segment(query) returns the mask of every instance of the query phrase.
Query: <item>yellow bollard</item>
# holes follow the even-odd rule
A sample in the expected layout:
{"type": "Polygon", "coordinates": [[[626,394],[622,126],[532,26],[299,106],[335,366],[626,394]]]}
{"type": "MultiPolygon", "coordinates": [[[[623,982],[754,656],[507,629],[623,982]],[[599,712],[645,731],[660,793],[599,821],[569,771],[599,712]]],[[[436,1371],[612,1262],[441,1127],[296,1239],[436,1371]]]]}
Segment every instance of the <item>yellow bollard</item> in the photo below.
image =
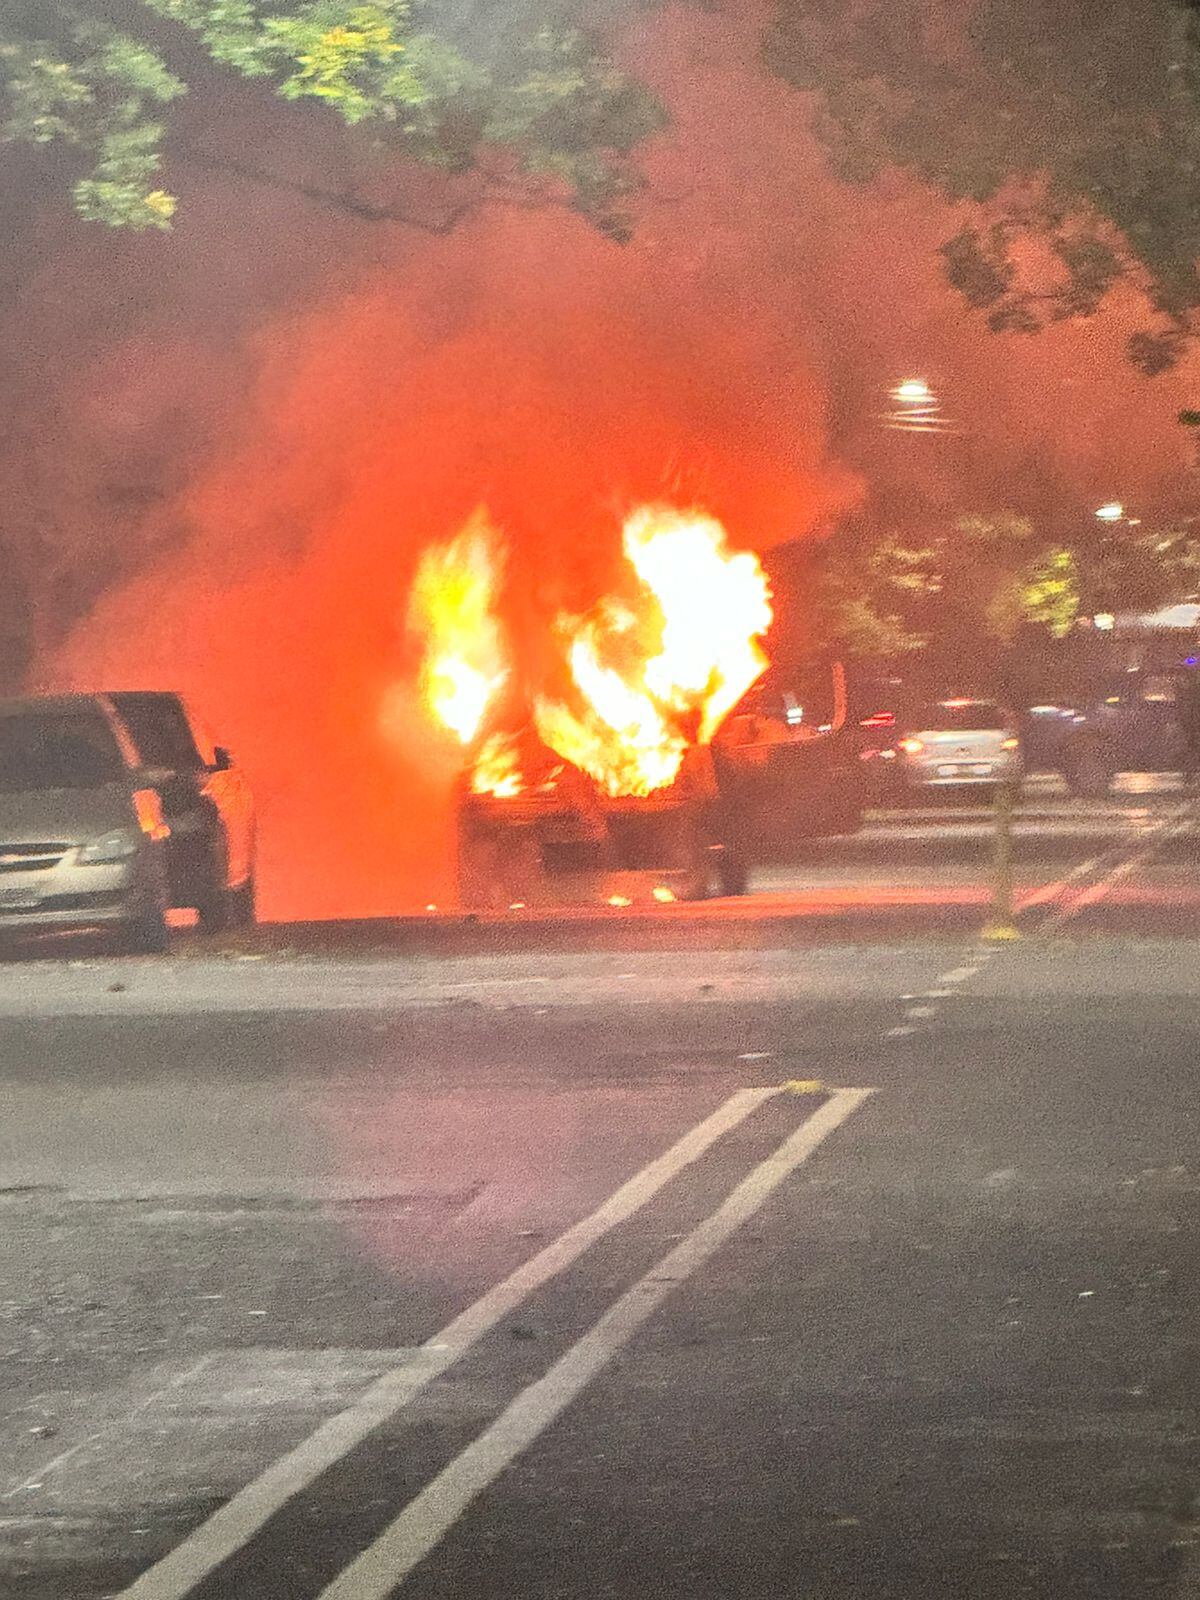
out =
{"type": "Polygon", "coordinates": [[[1014,919],[1013,898],[1013,821],[1018,791],[1016,784],[1002,783],[997,786],[994,804],[993,877],[993,898],[989,917],[982,931],[982,939],[991,942],[1009,942],[1022,937],[1014,919]]]}

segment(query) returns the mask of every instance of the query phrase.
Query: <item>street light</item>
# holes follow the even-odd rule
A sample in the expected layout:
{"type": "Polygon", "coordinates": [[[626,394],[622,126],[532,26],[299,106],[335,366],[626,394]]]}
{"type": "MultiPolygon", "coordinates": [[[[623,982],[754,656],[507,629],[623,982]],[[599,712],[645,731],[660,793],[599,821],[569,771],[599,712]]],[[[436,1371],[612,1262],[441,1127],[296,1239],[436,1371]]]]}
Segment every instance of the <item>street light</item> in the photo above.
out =
{"type": "Polygon", "coordinates": [[[907,377],[897,381],[887,392],[890,409],[879,417],[884,426],[892,430],[907,432],[937,433],[957,431],[943,413],[940,397],[923,377],[907,377]]]}
{"type": "Polygon", "coordinates": [[[907,405],[926,405],[934,401],[933,392],[925,380],[917,378],[911,378],[900,381],[892,392],[892,396],[897,402],[907,405]]]}

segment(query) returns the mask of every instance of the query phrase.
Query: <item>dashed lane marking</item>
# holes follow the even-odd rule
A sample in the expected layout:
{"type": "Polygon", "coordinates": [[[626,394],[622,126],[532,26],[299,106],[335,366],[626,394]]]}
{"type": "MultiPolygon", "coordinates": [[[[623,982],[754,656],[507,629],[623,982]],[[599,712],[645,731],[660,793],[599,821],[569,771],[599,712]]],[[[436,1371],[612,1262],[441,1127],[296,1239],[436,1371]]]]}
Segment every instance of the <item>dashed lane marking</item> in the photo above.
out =
{"type": "Polygon", "coordinates": [[[939,984],[960,984],[977,975],[979,970],[978,965],[964,966],[952,969],[938,976],[935,981],[939,984]]]}

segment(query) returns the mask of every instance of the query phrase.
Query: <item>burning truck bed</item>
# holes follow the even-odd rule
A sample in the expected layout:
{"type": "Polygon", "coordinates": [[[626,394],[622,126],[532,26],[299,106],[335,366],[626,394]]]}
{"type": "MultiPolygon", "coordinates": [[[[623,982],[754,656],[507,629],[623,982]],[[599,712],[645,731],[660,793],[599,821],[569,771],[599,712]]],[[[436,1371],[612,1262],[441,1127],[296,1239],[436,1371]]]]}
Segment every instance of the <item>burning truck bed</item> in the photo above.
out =
{"type": "Polygon", "coordinates": [[[494,739],[485,758],[462,781],[457,806],[459,900],[465,907],[484,910],[603,902],[619,905],[742,895],[754,866],[796,857],[813,838],[854,832],[861,823],[866,794],[858,740],[846,721],[843,672],[838,662],[769,675],[752,688],[707,745],[688,745],[674,782],[642,795],[615,794],[541,744],[494,739]]]}
{"type": "Polygon", "coordinates": [[[495,909],[603,901],[618,906],[641,901],[699,900],[715,889],[725,894],[742,894],[746,886],[746,866],[722,797],[717,756],[706,747],[691,748],[674,783],[644,795],[612,795],[581,770],[541,746],[525,762],[519,782],[514,776],[490,789],[478,772],[464,779],[457,801],[458,899],[466,908],[495,909]]]}

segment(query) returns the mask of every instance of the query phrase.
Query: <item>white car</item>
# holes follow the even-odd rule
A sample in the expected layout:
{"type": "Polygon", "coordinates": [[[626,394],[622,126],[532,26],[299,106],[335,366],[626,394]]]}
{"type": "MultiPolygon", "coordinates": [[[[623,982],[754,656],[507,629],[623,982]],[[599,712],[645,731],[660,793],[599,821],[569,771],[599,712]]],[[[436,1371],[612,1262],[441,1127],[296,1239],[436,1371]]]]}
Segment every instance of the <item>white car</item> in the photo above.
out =
{"type": "Polygon", "coordinates": [[[168,829],[154,784],[160,774],[142,767],[136,747],[107,696],[80,694],[0,701],[0,938],[89,929],[111,932],[125,949],[150,953],[166,949],[167,864],[165,850],[168,829]]]}
{"type": "Polygon", "coordinates": [[[957,698],[923,704],[906,713],[892,741],[892,765],[898,786],[910,791],[923,789],[992,790],[1001,783],[1018,784],[1024,770],[1014,714],[992,700],[957,698]]]}

